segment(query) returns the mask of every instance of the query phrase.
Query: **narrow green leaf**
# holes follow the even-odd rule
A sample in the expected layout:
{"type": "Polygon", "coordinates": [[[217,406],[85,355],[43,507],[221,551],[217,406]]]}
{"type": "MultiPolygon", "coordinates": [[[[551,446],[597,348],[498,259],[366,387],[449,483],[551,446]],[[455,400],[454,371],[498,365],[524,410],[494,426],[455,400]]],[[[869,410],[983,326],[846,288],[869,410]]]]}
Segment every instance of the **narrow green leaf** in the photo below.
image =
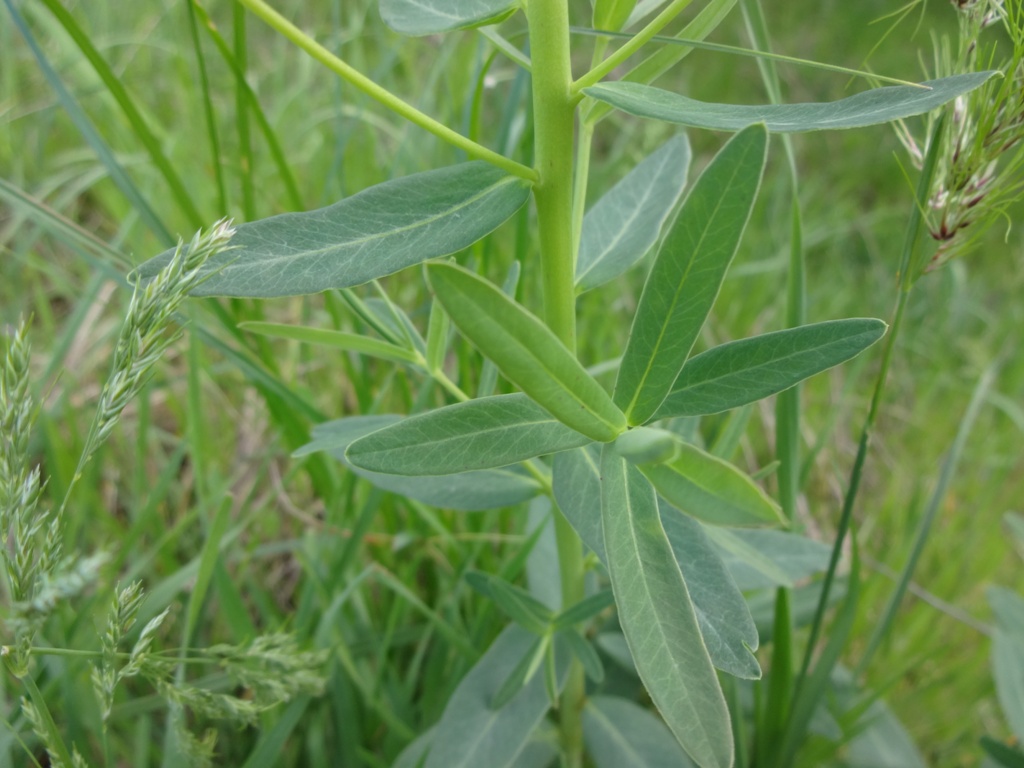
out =
{"type": "Polygon", "coordinates": [[[591,643],[575,629],[571,629],[561,634],[572,653],[581,663],[587,678],[596,684],[600,684],[604,679],[604,667],[599,655],[591,643]]]}
{"type": "Polygon", "coordinates": [[[334,330],[259,321],[239,323],[240,328],[255,333],[272,337],[288,339],[345,351],[351,351],[397,362],[414,363],[419,362],[419,357],[413,352],[383,341],[361,335],[334,330]]]}
{"type": "Polygon", "coordinates": [[[486,280],[458,266],[434,262],[427,267],[430,283],[455,325],[484,355],[493,360],[504,375],[561,422],[596,441],[605,442],[612,440],[625,429],[625,418],[601,385],[589,375],[575,357],[541,321],[486,280]]]}
{"type": "Polygon", "coordinates": [[[1000,587],[991,587],[987,592],[987,599],[995,614],[996,628],[993,639],[992,664],[993,675],[996,685],[997,697],[1006,719],[1018,739],[1024,740],[1024,598],[1008,589],[1000,587]]]}
{"type": "Polygon", "coordinates": [[[660,519],[694,605],[704,642],[715,667],[737,677],[748,679],[761,678],[761,669],[753,653],[757,649],[759,641],[758,634],[746,602],[705,532],[700,523],[665,504],[659,504],[660,519]]]}
{"type": "MultiPolygon", "coordinates": [[[[532,733],[542,720],[550,705],[541,675],[536,676],[503,707],[495,710],[492,705],[495,695],[518,663],[529,651],[537,639],[528,632],[514,625],[503,631],[484,655],[463,679],[448,702],[435,731],[425,768],[480,768],[484,766],[508,766],[526,746],[532,733]]],[[[567,654],[560,650],[559,668],[564,681],[567,654]]]]}
{"type": "Polygon", "coordinates": [[[712,414],[738,407],[782,391],[818,373],[852,358],[881,338],[887,326],[883,321],[874,319],[848,319],[823,322],[775,332],[720,345],[696,356],[686,362],[669,395],[656,413],[655,419],[712,414]]]}
{"type": "Polygon", "coordinates": [[[707,526],[704,530],[716,547],[740,590],[746,591],[776,587],[793,587],[798,583],[827,569],[831,550],[827,545],[797,534],[771,530],[746,530],[707,526]]]}
{"type": "Polygon", "coordinates": [[[776,525],[782,522],[781,511],[776,503],[743,472],[731,464],[709,454],[693,445],[681,444],[679,454],[671,463],[644,465],[640,468],[661,495],[677,509],[702,521],[714,525],[741,527],[776,525]]]}
{"type": "Polygon", "coordinates": [[[401,415],[378,415],[347,418],[325,423],[314,428],[314,441],[295,452],[296,457],[324,451],[345,463],[347,467],[379,488],[437,507],[468,511],[484,510],[509,506],[526,501],[540,493],[542,488],[533,478],[516,469],[474,471],[437,477],[398,476],[367,471],[351,465],[345,460],[345,452],[350,443],[359,438],[401,420],[401,415]]]}
{"type": "Polygon", "coordinates": [[[600,455],[596,445],[555,454],[552,469],[552,488],[558,507],[588,548],[596,554],[602,562],[607,563],[601,519],[601,500],[600,455]]]}
{"type": "Polygon", "coordinates": [[[668,395],[715,300],[749,218],[766,159],[767,133],[759,124],[736,135],[722,149],[698,179],[665,238],[644,287],[620,367],[613,401],[624,410],[630,424],[642,424],[651,418],[668,395]]]}
{"type": "Polygon", "coordinates": [[[725,700],[700,630],[690,596],[661,523],[655,492],[639,471],[606,446],[602,454],[602,517],[610,577],[622,626],[638,673],[667,724],[687,753],[703,768],[732,766],[733,740],[725,700]]]}
{"type": "Polygon", "coordinates": [[[612,592],[606,589],[582,600],[559,614],[552,623],[553,628],[558,630],[570,627],[588,620],[602,611],[614,604],[614,597],[612,592]]]}
{"type": "Polygon", "coordinates": [[[489,588],[490,595],[495,604],[514,621],[531,632],[540,635],[545,634],[550,628],[554,615],[550,609],[527,592],[492,574],[488,576],[489,588]]]}
{"type": "Polygon", "coordinates": [[[433,372],[442,371],[444,363],[444,358],[447,353],[449,341],[450,321],[441,304],[436,300],[431,303],[431,309],[429,317],[426,345],[426,361],[428,370],[433,372]]]}
{"type": "Polygon", "coordinates": [[[649,711],[629,700],[616,697],[599,695],[588,699],[583,715],[584,740],[589,754],[598,768],[690,768],[693,764],[679,746],[663,723],[649,711]]]}
{"type": "Polygon", "coordinates": [[[497,23],[515,12],[518,7],[518,0],[380,0],[381,17],[389,27],[402,34],[413,36],[420,36],[497,23]]]}
{"type": "Polygon", "coordinates": [[[678,134],[641,162],[595,203],[584,218],[576,270],[576,282],[579,292],[590,290],[619,276],[639,261],[657,241],[663,225],[676,206],[685,187],[691,156],[689,144],[685,134],[678,134]]]}
{"type": "Polygon", "coordinates": [[[773,105],[732,105],[702,102],[648,85],[626,82],[603,83],[584,89],[585,94],[631,114],[695,127],[725,131],[738,131],[757,123],[764,123],[771,132],[797,132],[860,127],[888,122],[928,112],[965,93],[977,88],[996,73],[992,71],[962,74],[923,83],[926,88],[910,86],[894,86],[874,89],[832,102],[773,105]]]}
{"type": "MultiPolygon", "coordinates": [[[[408,176],[373,186],[327,208],[301,213],[288,213],[238,226],[231,250],[212,260],[203,268],[216,273],[195,292],[199,295],[266,297],[306,294],[359,285],[429,259],[458,252],[485,236],[517,211],[529,196],[529,184],[480,160],[408,176]]],[[[138,271],[142,277],[151,277],[171,258],[169,251],[143,264],[138,271]]]]}
{"type": "Polygon", "coordinates": [[[588,438],[562,424],[525,395],[517,393],[482,398],[452,405],[409,417],[356,440],[348,448],[346,457],[351,464],[364,470],[395,475],[443,475],[505,466],[534,457],[579,447],[590,442],[588,438]]]}

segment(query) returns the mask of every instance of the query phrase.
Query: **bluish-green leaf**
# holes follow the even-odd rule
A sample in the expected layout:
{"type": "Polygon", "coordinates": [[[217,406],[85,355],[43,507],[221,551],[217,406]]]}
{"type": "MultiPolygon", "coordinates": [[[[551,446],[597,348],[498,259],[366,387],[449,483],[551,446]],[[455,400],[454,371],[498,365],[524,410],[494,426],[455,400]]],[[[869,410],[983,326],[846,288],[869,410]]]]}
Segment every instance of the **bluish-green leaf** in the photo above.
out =
{"type": "Polygon", "coordinates": [[[1004,716],[1018,739],[1024,740],[1024,597],[1008,589],[1000,587],[990,587],[986,595],[995,615],[996,627],[993,639],[992,666],[997,695],[1004,716]]]}
{"type": "Polygon", "coordinates": [[[693,765],[662,721],[649,711],[626,699],[608,696],[594,696],[589,698],[583,713],[584,742],[596,768],[688,768],[693,765]]]}
{"type": "Polygon", "coordinates": [[[707,526],[704,530],[717,549],[739,589],[746,591],[776,587],[791,587],[827,569],[831,548],[825,544],[797,534],[771,530],[751,530],[729,529],[716,526],[707,526]]]}
{"type": "Polygon", "coordinates": [[[567,427],[525,395],[517,393],[477,399],[444,407],[406,418],[355,441],[348,448],[346,457],[351,464],[364,470],[395,475],[444,475],[505,466],[537,456],[579,447],[591,441],[587,437],[567,427]]]}
{"type": "Polygon", "coordinates": [[[576,531],[586,546],[596,553],[602,562],[607,562],[601,523],[601,499],[600,452],[596,445],[556,454],[553,459],[552,482],[554,496],[560,510],[576,531]]]}
{"type": "Polygon", "coordinates": [[[703,768],[726,768],[733,763],[733,741],[728,712],[685,582],[659,518],[658,503],[653,489],[639,471],[606,446],[602,453],[602,517],[609,572],[622,627],[639,675],[669,728],[688,754],[703,768]]]}
{"type": "MultiPolygon", "coordinates": [[[[529,197],[529,184],[480,160],[408,176],[373,186],[327,208],[301,213],[288,213],[238,226],[229,250],[209,262],[204,269],[217,272],[194,292],[198,295],[266,297],[306,294],[363,284],[421,262],[460,251],[488,234],[515,213],[529,197]]],[[[153,276],[169,259],[172,252],[166,252],[139,267],[142,278],[153,276]]]]}
{"type": "Polygon", "coordinates": [[[630,424],[642,424],[650,419],[667,397],[714,302],[739,243],[757,193],[766,158],[767,136],[763,126],[753,126],[732,138],[700,176],[663,241],[641,295],[615,385],[614,401],[625,413],[630,424]]]}
{"type": "Polygon", "coordinates": [[[689,444],[681,444],[678,455],[671,463],[642,465],[641,469],[662,497],[678,509],[702,521],[715,525],[742,527],[777,525],[782,522],[781,511],[776,503],[744,473],[731,464],[689,444]]]}
{"type": "Polygon", "coordinates": [[[483,470],[436,477],[397,476],[367,471],[350,465],[344,458],[347,447],[356,439],[399,421],[403,418],[397,415],[349,417],[319,425],[313,431],[313,442],[296,451],[294,455],[301,456],[323,450],[343,462],[353,471],[379,488],[437,507],[468,511],[475,511],[510,506],[531,499],[543,490],[534,479],[517,469],[483,470]]]}
{"type": "Polygon", "coordinates": [[[576,284],[580,291],[590,290],[619,276],[639,261],[657,241],[664,223],[676,206],[685,187],[691,154],[686,134],[678,134],[645,159],[594,204],[584,218],[576,270],[576,284]]]}
{"type": "Polygon", "coordinates": [[[648,85],[626,82],[602,83],[583,90],[587,95],[634,115],[702,128],[725,131],[738,131],[757,123],[764,123],[771,132],[797,132],[860,127],[888,122],[928,112],[965,93],[977,88],[996,73],[988,72],[962,74],[923,83],[927,87],[895,86],[873,89],[833,102],[771,105],[733,105],[702,102],[648,85]]]}
{"type": "Polygon", "coordinates": [[[455,325],[486,356],[492,360],[506,377],[564,424],[597,441],[606,442],[612,440],[625,429],[625,418],[599,383],[588,374],[576,358],[547,327],[544,323],[483,278],[452,264],[434,263],[427,266],[430,283],[455,325]]]}
{"type": "MultiPolygon", "coordinates": [[[[550,705],[541,675],[536,675],[501,709],[492,709],[493,699],[518,663],[534,644],[535,637],[514,624],[503,631],[484,655],[463,679],[449,700],[434,733],[433,742],[425,768],[507,768],[526,746],[532,733],[542,720],[550,705]]],[[[559,667],[564,670],[569,666],[564,663],[567,654],[562,652],[559,667]]]]}
{"type": "Polygon", "coordinates": [[[389,27],[400,33],[413,36],[432,34],[495,23],[512,14],[518,7],[518,0],[380,0],[381,17],[389,27]]]}
{"type": "Polygon", "coordinates": [[[686,362],[669,395],[657,412],[655,418],[713,414],[741,406],[787,389],[807,378],[852,358],[882,337],[887,326],[883,321],[874,319],[848,319],[823,322],[766,334],[720,345],[693,357],[686,362]]]}
{"type": "Polygon", "coordinates": [[[700,523],[665,504],[659,504],[660,519],[686,584],[696,612],[705,644],[715,667],[737,677],[748,679],[760,679],[761,671],[758,662],[753,654],[759,643],[758,633],[745,600],[709,539],[700,523]]]}

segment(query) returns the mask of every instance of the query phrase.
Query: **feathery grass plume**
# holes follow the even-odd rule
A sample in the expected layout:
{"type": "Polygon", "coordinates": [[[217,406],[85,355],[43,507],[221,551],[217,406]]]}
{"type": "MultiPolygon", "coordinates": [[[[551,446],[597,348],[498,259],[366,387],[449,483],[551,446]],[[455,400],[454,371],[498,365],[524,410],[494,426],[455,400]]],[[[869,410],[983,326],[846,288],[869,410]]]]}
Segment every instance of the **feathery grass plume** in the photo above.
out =
{"type": "Polygon", "coordinates": [[[84,447],[76,476],[111,432],[127,404],[137,395],[148,380],[153,367],[169,346],[182,337],[181,327],[169,332],[174,316],[192,291],[217,271],[203,271],[204,265],[213,257],[229,249],[229,242],[235,232],[229,219],[222,219],[209,229],[198,231],[186,248],[180,239],[172,259],[152,279],[144,283],[136,280],[134,292],[115,347],[111,374],[101,392],[98,409],[84,447]]]}
{"type": "MultiPolygon", "coordinates": [[[[1024,11],[1020,0],[951,0],[961,22],[956,52],[948,39],[940,40],[936,56],[939,75],[998,68],[1004,75],[957,99],[947,108],[951,111],[942,143],[927,212],[928,229],[939,247],[922,272],[929,271],[976,248],[986,230],[1002,217],[1009,222],[1006,210],[1024,196],[1024,49],[1024,11]],[[1008,58],[999,59],[997,40],[982,41],[983,34],[990,26],[1003,30],[1012,49],[1008,58]]],[[[899,123],[898,134],[919,169],[928,150],[927,142],[917,142],[905,124],[899,123]]],[[[933,116],[925,135],[932,137],[933,116]]],[[[912,281],[920,275],[909,275],[912,281]]]]}
{"type": "Polygon", "coordinates": [[[293,636],[281,633],[258,636],[249,644],[240,646],[220,645],[209,647],[206,652],[219,660],[221,665],[232,678],[251,692],[254,702],[266,708],[292,698],[298,694],[321,695],[326,681],[322,673],[329,651],[300,651],[293,636]]]}

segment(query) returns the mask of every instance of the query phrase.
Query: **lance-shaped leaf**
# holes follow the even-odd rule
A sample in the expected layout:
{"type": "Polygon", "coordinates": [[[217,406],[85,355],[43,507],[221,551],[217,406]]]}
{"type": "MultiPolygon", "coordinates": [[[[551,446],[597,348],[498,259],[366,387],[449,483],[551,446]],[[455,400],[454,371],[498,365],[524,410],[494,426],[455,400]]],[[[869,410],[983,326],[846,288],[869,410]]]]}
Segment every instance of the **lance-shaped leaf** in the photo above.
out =
{"type": "Polygon", "coordinates": [[[762,676],[759,664],[753,653],[759,642],[757,630],[745,600],[700,523],[666,504],[659,503],[660,518],[694,605],[703,638],[715,667],[735,676],[746,679],[758,679],[762,676]]]}
{"type": "Polygon", "coordinates": [[[693,357],[686,362],[669,395],[656,413],[656,419],[717,413],[747,404],[787,389],[807,378],[852,358],[881,338],[887,326],[883,321],[875,319],[849,319],[823,322],[775,332],[720,345],[693,357]]]}
{"type": "MultiPolygon", "coordinates": [[[[522,658],[530,651],[535,639],[528,631],[513,625],[503,631],[484,655],[462,680],[449,700],[435,730],[425,768],[479,768],[483,766],[505,767],[511,765],[525,747],[550,706],[542,675],[536,675],[508,702],[500,708],[493,708],[494,698],[522,658]]],[[[557,643],[559,682],[563,682],[567,666],[568,654],[561,643],[557,643]]]]}
{"type": "Polygon", "coordinates": [[[668,726],[685,750],[703,768],[725,768],[733,763],[733,741],[728,713],[719,683],[701,633],[687,587],[661,523],[655,491],[636,468],[618,456],[608,445],[602,452],[602,517],[609,573],[619,612],[620,621],[639,675],[668,726]]]}
{"type": "Polygon", "coordinates": [[[496,23],[515,12],[519,5],[517,0],[380,0],[380,14],[386,24],[397,32],[412,36],[426,35],[496,23]]]}
{"type": "Polygon", "coordinates": [[[797,534],[774,530],[730,529],[714,526],[705,526],[704,531],[713,543],[739,589],[744,591],[782,586],[791,588],[814,575],[827,569],[831,548],[824,544],[797,534]]]}
{"type": "Polygon", "coordinates": [[[652,417],[669,393],[714,302],[739,243],[756,196],[766,158],[767,134],[760,124],[738,134],[727,143],[698,179],[666,236],[643,289],[617,379],[614,396],[615,403],[624,411],[630,424],[642,424],[652,417]]]}
{"type": "Polygon", "coordinates": [[[715,525],[740,527],[778,525],[782,520],[780,508],[753,480],[733,465],[690,444],[680,444],[678,456],[670,463],[641,465],[641,469],[663,498],[681,511],[702,521],[715,525]]]}
{"type": "Polygon", "coordinates": [[[597,446],[592,445],[580,449],[559,453],[554,456],[552,471],[552,484],[554,496],[559,508],[587,547],[597,554],[602,563],[607,561],[601,524],[601,497],[600,452],[597,446]]]}
{"type": "Polygon", "coordinates": [[[589,438],[564,425],[525,395],[517,393],[482,398],[452,405],[409,417],[355,441],[347,448],[346,457],[350,463],[365,470],[394,475],[443,475],[505,466],[537,456],[579,447],[590,442],[589,438]]]}
{"type": "Polygon", "coordinates": [[[738,131],[757,123],[764,123],[771,132],[798,132],[861,127],[888,122],[928,112],[965,93],[977,88],[996,73],[988,71],[956,75],[923,83],[924,87],[893,86],[874,89],[832,102],[772,105],[734,105],[702,102],[648,85],[628,82],[602,83],[583,90],[587,95],[631,114],[695,127],[725,131],[738,131]]]}
{"type": "MultiPolygon", "coordinates": [[[[472,162],[408,176],[371,187],[329,207],[304,213],[289,213],[238,226],[231,249],[208,262],[204,269],[215,273],[195,291],[196,295],[267,297],[306,294],[362,284],[432,258],[455,253],[487,235],[520,208],[529,196],[529,183],[509,175],[484,162],[472,162]]],[[[169,251],[140,266],[140,277],[151,277],[171,258],[169,251]]]]}
{"type": "Polygon", "coordinates": [[[690,147],[685,134],[678,134],[645,159],[594,204],[584,217],[576,271],[576,281],[579,291],[587,291],[619,276],[640,260],[657,241],[664,223],[676,206],[685,186],[690,160],[690,147]]]}
{"type": "Polygon", "coordinates": [[[471,272],[451,264],[435,263],[427,266],[430,283],[455,325],[484,355],[492,360],[506,377],[564,424],[596,441],[609,442],[625,429],[625,417],[599,383],[588,374],[576,358],[540,320],[489,282],[471,272]]]}
{"type": "Polygon", "coordinates": [[[367,471],[351,465],[345,459],[345,450],[354,440],[400,421],[402,417],[397,415],[378,415],[350,417],[319,425],[313,429],[314,441],[295,452],[296,457],[323,450],[341,461],[353,471],[379,488],[438,507],[467,511],[474,511],[505,507],[520,503],[536,496],[542,489],[539,483],[528,475],[513,468],[474,471],[451,475],[419,477],[390,475],[367,471]]]}
{"type": "Polygon", "coordinates": [[[654,714],[629,700],[616,697],[599,695],[588,698],[583,714],[583,735],[588,752],[597,768],[691,768],[692,764],[665,726],[654,714]]]}

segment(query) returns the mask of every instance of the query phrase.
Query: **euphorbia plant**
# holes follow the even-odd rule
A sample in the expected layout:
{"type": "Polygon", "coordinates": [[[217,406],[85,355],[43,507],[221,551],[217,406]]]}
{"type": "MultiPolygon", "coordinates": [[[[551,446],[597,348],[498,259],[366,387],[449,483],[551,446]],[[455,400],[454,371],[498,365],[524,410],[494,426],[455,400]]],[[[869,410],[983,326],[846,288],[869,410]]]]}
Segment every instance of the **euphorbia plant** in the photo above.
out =
{"type": "MultiPolygon", "coordinates": [[[[472,161],[386,182],[323,209],[240,224],[230,250],[195,294],[268,298],[340,289],[384,340],[319,329],[250,324],[254,331],[349,349],[419,369],[434,381],[447,404],[415,414],[351,416],[319,426],[307,451],[329,451],[376,485],[437,506],[470,510],[510,506],[539,496],[551,500],[562,595],[554,606],[493,574],[472,574],[470,582],[513,620],[457,688],[435,728],[405,753],[403,766],[508,766],[521,757],[554,708],[563,764],[581,766],[587,750],[598,765],[623,765],[653,750],[678,762],[686,759],[653,714],[626,699],[599,693],[604,671],[587,629],[614,602],[633,664],[675,741],[700,766],[732,766],[736,744],[717,670],[746,680],[759,677],[757,632],[731,567],[755,571],[758,586],[785,586],[793,579],[773,559],[802,541],[793,533],[748,530],[790,525],[780,508],[751,476],[700,446],[673,419],[719,413],[767,397],[858,354],[883,335],[885,324],[873,319],[836,320],[782,330],[690,355],[741,240],[761,183],[770,133],[858,127],[924,113],[983,83],[988,73],[875,89],[833,103],[741,106],[700,102],[648,85],[689,50],[670,46],[641,59],[643,47],[691,4],[691,0],[597,0],[593,24],[610,33],[636,29],[607,57],[605,37],[594,49],[592,69],[578,76],[572,71],[568,0],[380,0],[381,17],[396,31],[417,36],[494,25],[524,12],[529,45],[515,46],[492,28],[487,39],[532,74],[533,162],[529,166],[502,155],[438,122],[345,64],[260,0],[239,2],[382,105],[468,154],[472,161]],[[734,133],[686,192],[690,148],[682,132],[640,164],[585,213],[590,141],[600,120],[613,109],[691,127],[734,133]],[[576,298],[621,275],[656,250],[629,331],[610,393],[577,356],[576,298]],[[540,271],[541,296],[517,296],[514,278],[503,287],[449,258],[480,241],[532,199],[539,257],[523,265],[540,271]],[[348,290],[420,263],[434,298],[425,337],[389,299],[383,315],[348,290]],[[495,395],[487,376],[476,392],[444,370],[450,323],[502,374],[512,391],[495,395]],[[588,562],[606,576],[612,590],[587,591],[588,562]],[[605,80],[614,70],[631,66],[617,82],[605,80]]],[[[694,43],[711,33],[736,0],[709,0],[679,36],[694,43]]],[[[144,277],[167,259],[164,255],[141,269],[144,277]]],[[[537,766],[553,757],[541,750],[537,766]]]]}

